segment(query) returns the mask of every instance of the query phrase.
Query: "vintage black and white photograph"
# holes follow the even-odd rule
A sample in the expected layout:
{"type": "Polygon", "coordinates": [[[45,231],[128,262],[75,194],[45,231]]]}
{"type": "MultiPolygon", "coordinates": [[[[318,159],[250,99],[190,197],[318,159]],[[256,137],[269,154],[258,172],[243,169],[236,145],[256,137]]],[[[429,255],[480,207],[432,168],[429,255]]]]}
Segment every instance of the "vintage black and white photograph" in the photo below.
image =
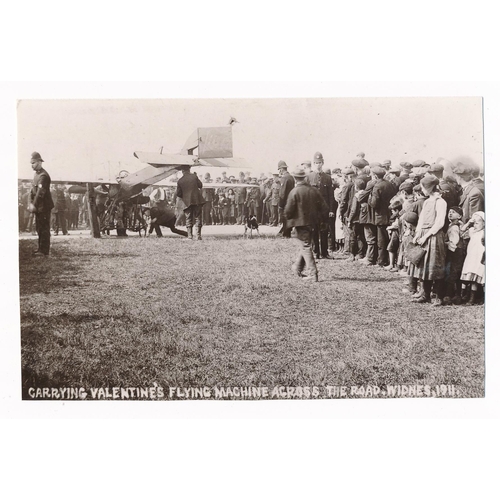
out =
{"type": "Polygon", "coordinates": [[[437,398],[483,398],[485,393],[485,333],[484,312],[486,277],[483,127],[483,99],[479,97],[236,98],[188,99],[20,99],[17,106],[19,245],[22,399],[52,401],[291,400],[437,398]]]}

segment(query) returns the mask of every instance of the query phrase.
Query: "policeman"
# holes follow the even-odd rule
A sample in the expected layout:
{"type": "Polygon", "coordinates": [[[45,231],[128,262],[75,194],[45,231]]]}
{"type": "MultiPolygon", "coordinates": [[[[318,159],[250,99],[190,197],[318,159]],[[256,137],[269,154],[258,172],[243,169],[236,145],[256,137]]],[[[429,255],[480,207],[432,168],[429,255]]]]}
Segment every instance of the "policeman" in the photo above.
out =
{"type": "Polygon", "coordinates": [[[331,177],[323,171],[324,159],[321,152],[316,152],[313,161],[313,166],[316,171],[311,172],[309,176],[310,185],[318,189],[328,209],[325,219],[314,232],[313,239],[317,258],[329,258],[328,251],[328,234],[332,232],[332,239],[334,239],[334,231],[331,227],[330,220],[334,224],[337,207],[337,203],[334,197],[334,189],[331,177]]]}
{"type": "Polygon", "coordinates": [[[33,255],[39,255],[48,256],[50,249],[50,223],[51,211],[54,205],[50,192],[51,179],[48,173],[42,166],[43,160],[38,152],[33,152],[31,158],[31,165],[35,173],[32,187],[30,195],[30,200],[29,211],[35,215],[37,234],[38,232],[38,248],[33,255]]]}

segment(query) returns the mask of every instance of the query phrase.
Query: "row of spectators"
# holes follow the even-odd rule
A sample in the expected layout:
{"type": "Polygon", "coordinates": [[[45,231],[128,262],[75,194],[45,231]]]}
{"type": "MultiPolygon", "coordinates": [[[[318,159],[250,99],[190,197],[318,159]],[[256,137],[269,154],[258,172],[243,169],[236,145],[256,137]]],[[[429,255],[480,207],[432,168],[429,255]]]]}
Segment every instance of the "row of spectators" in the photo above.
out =
{"type": "MultiPolygon", "coordinates": [[[[51,229],[56,236],[60,232],[67,235],[69,229],[88,228],[88,219],[87,210],[85,210],[85,197],[81,194],[73,194],[68,192],[68,188],[58,184],[51,187],[51,195],[54,203],[54,207],[51,212],[51,229]]],[[[28,210],[31,185],[22,183],[18,188],[18,210],[19,232],[28,232],[35,234],[36,232],[34,214],[28,210]]]]}
{"type": "Polygon", "coordinates": [[[485,273],[484,218],[484,182],[478,167],[459,164],[455,166],[447,162],[430,164],[420,160],[412,163],[404,162],[394,168],[389,160],[382,163],[367,163],[362,152],[343,173],[339,197],[338,213],[349,258],[369,266],[377,265],[390,272],[398,272],[408,278],[404,292],[412,295],[414,301],[420,303],[432,302],[436,305],[458,304],[463,303],[474,304],[482,301],[484,294],[485,273]]]}

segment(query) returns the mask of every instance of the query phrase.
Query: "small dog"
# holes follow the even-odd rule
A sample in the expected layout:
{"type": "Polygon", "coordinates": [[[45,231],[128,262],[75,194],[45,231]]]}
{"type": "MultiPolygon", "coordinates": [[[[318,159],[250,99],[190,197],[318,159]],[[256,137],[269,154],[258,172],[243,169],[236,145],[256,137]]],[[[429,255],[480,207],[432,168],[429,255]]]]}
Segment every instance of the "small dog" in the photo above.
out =
{"type": "Polygon", "coordinates": [[[245,227],[245,231],[244,236],[247,236],[247,231],[250,230],[250,236],[248,237],[252,238],[253,229],[254,231],[255,229],[257,233],[260,238],[259,228],[258,230],[259,225],[257,219],[255,215],[252,216],[246,216],[244,220],[245,227]]]}

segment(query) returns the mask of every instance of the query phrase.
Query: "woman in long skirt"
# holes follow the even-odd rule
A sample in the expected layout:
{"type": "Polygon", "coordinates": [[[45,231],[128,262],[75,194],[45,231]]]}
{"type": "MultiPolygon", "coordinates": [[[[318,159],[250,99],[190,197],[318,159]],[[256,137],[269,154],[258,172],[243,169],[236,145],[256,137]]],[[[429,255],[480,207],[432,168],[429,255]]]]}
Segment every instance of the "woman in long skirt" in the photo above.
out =
{"type": "Polygon", "coordinates": [[[447,206],[438,190],[439,180],[432,175],[424,177],[421,181],[422,190],[425,195],[429,197],[424,203],[419,218],[413,242],[423,247],[426,251],[418,266],[409,266],[409,276],[422,281],[422,294],[413,300],[418,303],[426,303],[431,301],[431,292],[433,281],[438,296],[434,305],[441,305],[443,297],[443,285],[446,253],[444,233],[443,229],[445,221],[447,206]]]}

